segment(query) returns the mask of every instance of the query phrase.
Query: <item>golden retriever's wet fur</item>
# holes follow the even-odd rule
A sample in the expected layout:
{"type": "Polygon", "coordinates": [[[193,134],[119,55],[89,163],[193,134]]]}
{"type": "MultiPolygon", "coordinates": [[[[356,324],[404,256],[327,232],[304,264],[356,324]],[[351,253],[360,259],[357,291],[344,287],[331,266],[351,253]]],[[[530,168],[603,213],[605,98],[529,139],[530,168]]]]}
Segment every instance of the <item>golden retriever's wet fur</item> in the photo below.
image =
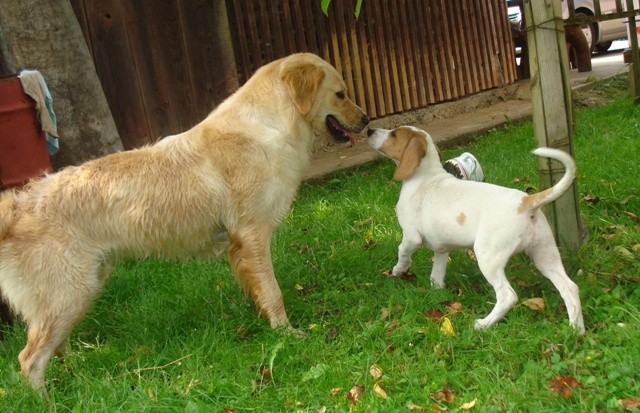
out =
{"type": "Polygon", "coordinates": [[[110,155],[36,180],[20,191],[2,193],[0,197],[0,288],[5,298],[28,325],[28,342],[19,356],[21,370],[34,388],[46,395],[44,373],[50,356],[63,346],[72,329],[83,317],[106,280],[116,258],[123,256],[186,259],[196,256],[216,256],[228,248],[230,265],[239,283],[254,301],[259,311],[274,326],[289,326],[280,289],[274,276],[270,253],[270,236],[287,214],[308,163],[314,137],[331,132],[336,138],[347,139],[350,131],[359,132],[368,124],[368,117],[345,94],[345,85],[335,68],[313,54],[295,54],[264,66],[242,87],[192,129],[178,135],[168,137],[151,146],[110,155]]]}

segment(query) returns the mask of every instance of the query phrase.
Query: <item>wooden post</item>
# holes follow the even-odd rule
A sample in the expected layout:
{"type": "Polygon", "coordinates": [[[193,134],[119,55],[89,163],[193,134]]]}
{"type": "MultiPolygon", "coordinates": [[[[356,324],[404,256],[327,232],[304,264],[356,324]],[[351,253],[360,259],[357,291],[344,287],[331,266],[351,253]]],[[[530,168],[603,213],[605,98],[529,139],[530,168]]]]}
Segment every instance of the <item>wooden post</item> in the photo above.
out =
{"type": "MultiPolygon", "coordinates": [[[[636,20],[636,16],[630,16],[628,19],[629,32],[630,36],[629,41],[629,45],[631,49],[632,57],[632,65],[630,68],[631,92],[633,96],[640,97],[640,50],[639,50],[636,20]]],[[[634,0],[627,0],[626,4],[627,6],[627,10],[635,10],[634,0]]]]}
{"type": "MultiPolygon", "coordinates": [[[[524,0],[524,8],[528,34],[528,44],[531,74],[531,92],[533,111],[534,132],[539,146],[546,146],[561,149],[573,155],[572,138],[572,125],[573,119],[570,80],[568,74],[568,62],[560,0],[524,0]]],[[[566,193],[545,210],[557,242],[571,251],[577,251],[582,241],[576,186],[575,182],[566,193]]],[[[564,169],[560,163],[544,158],[539,158],[539,173],[542,188],[548,188],[558,182],[564,173],[564,169]]]]}

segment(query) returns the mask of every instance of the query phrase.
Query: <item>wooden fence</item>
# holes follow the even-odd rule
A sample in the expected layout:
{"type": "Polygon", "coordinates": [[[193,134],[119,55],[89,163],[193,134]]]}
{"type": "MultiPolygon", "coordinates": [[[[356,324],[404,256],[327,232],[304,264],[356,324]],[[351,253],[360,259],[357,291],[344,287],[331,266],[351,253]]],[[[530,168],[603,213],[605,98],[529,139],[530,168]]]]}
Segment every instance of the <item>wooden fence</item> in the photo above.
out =
{"type": "Polygon", "coordinates": [[[332,0],[327,18],[318,8],[319,0],[229,0],[229,18],[232,26],[237,65],[242,79],[247,79],[261,64],[296,51],[310,51],[318,54],[334,64],[342,73],[353,96],[372,118],[419,108],[508,84],[516,80],[515,58],[505,0],[422,0],[365,1],[359,19],[354,18],[355,1],[332,0]]]}
{"type": "Polygon", "coordinates": [[[435,103],[451,100],[511,83],[517,79],[514,50],[504,0],[365,0],[359,20],[354,17],[355,0],[332,0],[327,17],[319,9],[320,0],[167,0],[157,1],[71,0],[92,53],[98,73],[125,147],[131,148],[186,129],[195,124],[263,64],[294,52],[306,51],[316,53],[335,65],[345,79],[350,93],[372,118],[425,107],[435,103]]]}

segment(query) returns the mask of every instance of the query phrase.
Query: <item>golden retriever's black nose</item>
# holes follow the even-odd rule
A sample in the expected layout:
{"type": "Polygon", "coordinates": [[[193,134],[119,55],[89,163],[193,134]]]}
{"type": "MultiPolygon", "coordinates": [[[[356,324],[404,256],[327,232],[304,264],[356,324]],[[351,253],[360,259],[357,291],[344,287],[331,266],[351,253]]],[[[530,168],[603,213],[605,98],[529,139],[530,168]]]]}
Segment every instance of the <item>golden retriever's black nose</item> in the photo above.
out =
{"type": "Polygon", "coordinates": [[[376,132],[376,129],[374,128],[369,128],[367,131],[367,136],[370,136],[376,132]]]}
{"type": "Polygon", "coordinates": [[[366,126],[370,121],[370,119],[366,114],[362,114],[364,115],[361,118],[361,123],[366,126]]]}

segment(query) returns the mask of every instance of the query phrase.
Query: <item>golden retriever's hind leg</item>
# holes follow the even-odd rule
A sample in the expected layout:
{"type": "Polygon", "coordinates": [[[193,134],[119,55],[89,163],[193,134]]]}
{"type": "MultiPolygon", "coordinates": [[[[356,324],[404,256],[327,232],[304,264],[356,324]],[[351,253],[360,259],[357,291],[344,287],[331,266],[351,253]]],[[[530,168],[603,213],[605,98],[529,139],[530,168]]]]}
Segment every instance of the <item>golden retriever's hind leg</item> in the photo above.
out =
{"type": "Polygon", "coordinates": [[[35,326],[29,328],[27,345],[20,353],[18,358],[23,376],[28,380],[33,389],[46,399],[48,396],[45,384],[45,370],[52,355],[66,340],[70,330],[65,328],[57,327],[51,324],[35,326]]]}
{"type": "Polygon", "coordinates": [[[282,294],[273,271],[270,252],[270,245],[271,231],[259,231],[254,228],[250,230],[240,231],[230,234],[231,244],[229,250],[230,264],[238,282],[241,286],[252,298],[260,314],[269,320],[271,327],[290,326],[284,305],[282,294]]]}

